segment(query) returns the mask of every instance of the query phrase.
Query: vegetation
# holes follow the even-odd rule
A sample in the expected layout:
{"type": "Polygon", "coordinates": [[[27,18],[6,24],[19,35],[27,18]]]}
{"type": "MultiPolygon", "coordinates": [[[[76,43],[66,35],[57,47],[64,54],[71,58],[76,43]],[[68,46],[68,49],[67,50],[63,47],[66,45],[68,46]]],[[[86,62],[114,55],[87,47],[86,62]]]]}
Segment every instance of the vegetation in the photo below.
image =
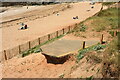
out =
{"type": "Polygon", "coordinates": [[[81,26],[80,29],[80,31],[85,32],[87,27],[87,26],[83,24],[79,25],[81,26]]]}
{"type": "Polygon", "coordinates": [[[75,28],[74,32],[76,36],[78,33],[79,32],[83,32],[87,30],[88,29],[86,28],[92,29],[92,31],[100,32],[103,31],[111,30],[118,29],[118,9],[116,8],[108,8],[110,9],[100,11],[97,15],[87,19],[87,20],[84,21],[80,23],[77,27],[78,28],[75,28]],[[91,23],[88,23],[89,22],[91,23]],[[87,28],[86,27],[87,25],[87,28]]]}
{"type": "Polygon", "coordinates": [[[91,77],[86,78],[86,80],[93,80],[93,76],[89,76],[91,77]]]}
{"type": "Polygon", "coordinates": [[[104,7],[105,6],[108,6],[114,4],[116,2],[103,2],[104,7]]]}
{"type": "Polygon", "coordinates": [[[64,78],[64,75],[66,74],[62,74],[58,77],[60,78],[64,78]]]}
{"type": "Polygon", "coordinates": [[[119,75],[118,70],[119,72],[120,67],[118,63],[120,62],[118,62],[120,58],[119,49],[120,45],[118,43],[118,39],[116,38],[112,41],[111,42],[107,48],[104,53],[103,64],[103,76],[106,77],[118,77],[119,75]]]}
{"type": "Polygon", "coordinates": [[[109,8],[109,9],[101,11],[97,16],[97,17],[94,18],[93,21],[90,26],[93,26],[96,31],[98,32],[108,29],[117,29],[118,27],[118,12],[117,8],[109,8]]]}
{"type": "Polygon", "coordinates": [[[105,48],[106,46],[107,45],[103,45],[98,43],[98,44],[92,46],[84,49],[79,50],[78,52],[79,54],[77,56],[77,62],[81,60],[84,56],[84,54],[90,51],[97,51],[105,48]]]}
{"type": "Polygon", "coordinates": [[[99,56],[95,55],[90,55],[86,57],[88,63],[89,59],[90,60],[95,63],[101,63],[102,61],[102,60],[99,56]]]}

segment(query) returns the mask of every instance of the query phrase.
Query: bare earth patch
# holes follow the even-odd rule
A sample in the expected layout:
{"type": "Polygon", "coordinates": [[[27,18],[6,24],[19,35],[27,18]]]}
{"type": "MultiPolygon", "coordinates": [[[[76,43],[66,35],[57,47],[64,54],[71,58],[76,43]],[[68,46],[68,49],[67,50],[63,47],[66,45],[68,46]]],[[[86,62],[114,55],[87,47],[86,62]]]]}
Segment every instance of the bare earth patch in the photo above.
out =
{"type": "Polygon", "coordinates": [[[87,62],[86,57],[82,59],[79,63],[76,63],[76,62],[75,58],[71,58],[68,60],[63,64],[49,64],[47,63],[45,58],[42,54],[38,53],[39,54],[32,54],[26,57],[22,58],[17,58],[17,57],[5,62],[4,63],[2,74],[2,77],[5,78],[59,78],[62,74],[64,78],[82,78],[80,77],[84,78],[89,77],[93,75],[96,77],[100,77],[100,75],[98,71],[97,73],[98,69],[100,69],[101,65],[102,64],[96,64],[92,62],[87,62]]]}

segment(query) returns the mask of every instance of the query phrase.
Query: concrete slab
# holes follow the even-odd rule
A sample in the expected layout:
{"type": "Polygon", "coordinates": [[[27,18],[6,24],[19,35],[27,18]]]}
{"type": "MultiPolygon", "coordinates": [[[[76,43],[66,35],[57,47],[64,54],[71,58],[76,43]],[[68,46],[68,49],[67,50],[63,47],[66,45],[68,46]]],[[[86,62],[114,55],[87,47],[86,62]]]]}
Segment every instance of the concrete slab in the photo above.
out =
{"type": "MultiPolygon", "coordinates": [[[[75,51],[82,48],[83,40],[71,40],[64,38],[62,38],[58,40],[51,43],[45,45],[41,47],[41,48],[45,54],[51,55],[54,56],[58,56],[63,55],[67,53],[75,51]]],[[[87,41],[86,42],[86,46],[90,46],[98,43],[100,41],[96,40],[89,40],[87,41]]]]}

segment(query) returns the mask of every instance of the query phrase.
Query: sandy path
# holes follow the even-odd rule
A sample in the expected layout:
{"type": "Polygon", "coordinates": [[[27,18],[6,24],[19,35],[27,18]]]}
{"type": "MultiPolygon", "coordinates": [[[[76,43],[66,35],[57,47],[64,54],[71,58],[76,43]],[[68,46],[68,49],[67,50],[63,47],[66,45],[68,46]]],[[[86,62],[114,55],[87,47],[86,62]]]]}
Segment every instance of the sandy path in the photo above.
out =
{"type": "Polygon", "coordinates": [[[91,7],[89,4],[90,3],[85,2],[79,2],[81,3],[76,3],[72,4],[74,3],[70,4],[74,7],[68,10],[66,10],[62,12],[61,11],[59,16],[54,15],[54,14],[50,16],[40,19],[37,19],[33,21],[26,22],[30,28],[26,30],[19,30],[17,29],[21,26],[18,25],[10,27],[3,28],[2,31],[3,35],[2,40],[3,40],[2,45],[4,50],[5,49],[10,48],[23,43],[27,41],[35,39],[39,37],[55,31],[71,24],[76,23],[82,21],[98,12],[100,10],[101,6],[101,4],[95,4],[95,6],[92,10],[91,7]],[[72,17],[77,15],[78,17],[79,15],[79,19],[77,20],[73,20],[72,17]],[[86,10],[90,9],[91,9],[88,13],[86,10]]]}

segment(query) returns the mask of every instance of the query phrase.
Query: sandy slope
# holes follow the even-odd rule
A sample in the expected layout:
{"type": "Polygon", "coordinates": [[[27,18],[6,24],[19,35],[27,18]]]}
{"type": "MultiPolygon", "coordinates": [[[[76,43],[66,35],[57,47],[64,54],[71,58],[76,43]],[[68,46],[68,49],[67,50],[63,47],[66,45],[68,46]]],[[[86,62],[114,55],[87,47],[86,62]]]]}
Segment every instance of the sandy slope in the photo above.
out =
{"type": "MultiPolygon", "coordinates": [[[[5,78],[59,78],[62,74],[64,78],[82,78],[80,77],[84,78],[92,76],[92,75],[97,78],[101,77],[101,75],[102,74],[98,73],[98,69],[101,69],[101,64],[96,64],[93,62],[87,62],[86,57],[82,59],[79,63],[76,63],[75,58],[72,57],[64,63],[62,64],[58,64],[54,65],[56,64],[47,63],[45,58],[42,54],[38,53],[36,54],[32,54],[23,58],[19,58],[15,57],[5,62],[4,63],[2,70],[2,77],[5,78]]],[[[88,54],[90,55],[89,52],[88,54]]]]}
{"type": "Polygon", "coordinates": [[[3,28],[2,27],[3,38],[2,36],[3,43],[2,41],[3,45],[2,43],[3,49],[5,49],[10,48],[19,44],[21,44],[27,41],[35,39],[39,37],[55,31],[69,25],[75,23],[82,21],[98,12],[100,10],[101,6],[101,4],[95,4],[95,6],[92,10],[91,7],[89,4],[90,3],[84,2],[80,2],[82,3],[71,3],[72,6],[74,6],[70,9],[60,12],[60,15],[58,16],[56,16],[56,14],[51,15],[47,17],[38,19],[31,21],[25,23],[29,26],[29,29],[25,30],[19,30],[17,29],[21,26],[19,25],[3,28]],[[79,19],[78,20],[74,20],[71,18],[75,16],[79,16],[79,19]],[[86,10],[90,9],[90,11],[89,12],[86,10]]]}

